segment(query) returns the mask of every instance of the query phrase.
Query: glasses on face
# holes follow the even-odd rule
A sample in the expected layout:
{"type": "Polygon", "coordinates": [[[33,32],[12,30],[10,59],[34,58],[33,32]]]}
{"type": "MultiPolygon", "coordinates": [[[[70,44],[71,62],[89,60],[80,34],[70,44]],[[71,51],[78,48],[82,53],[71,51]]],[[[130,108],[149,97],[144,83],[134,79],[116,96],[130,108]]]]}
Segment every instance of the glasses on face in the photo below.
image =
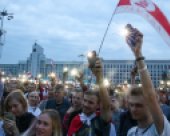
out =
{"type": "Polygon", "coordinates": [[[40,97],[36,96],[30,96],[30,98],[38,99],[40,97]]]}

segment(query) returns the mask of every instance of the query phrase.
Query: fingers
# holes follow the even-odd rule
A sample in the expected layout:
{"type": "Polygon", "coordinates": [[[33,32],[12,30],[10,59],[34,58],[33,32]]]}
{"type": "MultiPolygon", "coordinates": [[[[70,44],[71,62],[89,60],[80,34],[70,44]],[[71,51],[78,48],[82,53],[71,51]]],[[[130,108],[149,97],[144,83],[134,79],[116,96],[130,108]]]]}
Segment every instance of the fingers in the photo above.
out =
{"type": "Polygon", "coordinates": [[[96,59],[95,68],[102,68],[102,64],[100,59],[98,58],[96,59]]]}

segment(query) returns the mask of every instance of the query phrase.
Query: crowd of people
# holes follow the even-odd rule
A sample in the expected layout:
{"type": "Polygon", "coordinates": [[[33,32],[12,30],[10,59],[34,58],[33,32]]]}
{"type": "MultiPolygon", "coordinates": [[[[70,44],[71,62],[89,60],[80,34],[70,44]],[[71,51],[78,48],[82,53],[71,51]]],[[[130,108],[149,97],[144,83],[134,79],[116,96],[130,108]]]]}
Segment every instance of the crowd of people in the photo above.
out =
{"type": "Polygon", "coordinates": [[[170,107],[167,102],[167,97],[165,92],[155,89],[152,83],[151,78],[147,69],[142,52],[143,35],[136,29],[134,29],[135,33],[135,46],[131,46],[127,41],[129,47],[134,55],[136,63],[136,67],[131,72],[131,79],[132,77],[131,86],[123,96],[113,95],[110,92],[109,88],[106,88],[103,83],[103,72],[101,60],[97,57],[93,61],[89,61],[89,67],[96,78],[96,84],[95,88],[90,88],[83,83],[83,76],[82,72],[77,78],[77,80],[80,84],[81,88],[72,87],[69,92],[66,93],[65,82],[59,84],[53,80],[48,88],[43,85],[40,82],[37,88],[37,84],[27,82],[22,85],[17,81],[12,80],[4,83],[0,82],[0,100],[1,104],[0,109],[0,136],[170,136],[170,107]],[[142,86],[139,86],[135,84],[134,80],[137,73],[139,74],[142,86]]]}

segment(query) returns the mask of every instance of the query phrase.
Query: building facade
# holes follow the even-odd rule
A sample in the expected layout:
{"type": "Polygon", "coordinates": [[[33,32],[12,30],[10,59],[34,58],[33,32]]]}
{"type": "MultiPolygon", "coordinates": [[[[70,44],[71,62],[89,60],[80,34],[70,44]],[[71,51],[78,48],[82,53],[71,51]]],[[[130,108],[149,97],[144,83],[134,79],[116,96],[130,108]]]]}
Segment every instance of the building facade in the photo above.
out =
{"type": "MultiPolygon", "coordinates": [[[[44,50],[41,46],[36,43],[32,46],[32,51],[30,55],[26,61],[21,61],[20,60],[18,64],[0,64],[0,68],[2,72],[3,71],[7,74],[13,76],[17,76],[20,74],[27,73],[31,73],[32,77],[37,77],[38,74],[41,74],[44,79],[48,78],[49,73],[54,72],[55,72],[58,77],[58,78],[62,79],[63,77],[63,70],[66,66],[69,70],[68,75],[68,80],[71,80],[75,78],[71,76],[71,70],[77,68],[77,69],[81,69],[81,71],[83,71],[85,79],[88,81],[89,77],[93,77],[90,71],[87,66],[87,62],[79,61],[54,61],[51,59],[46,58],[44,54],[44,50]]],[[[104,77],[110,80],[115,84],[119,84],[124,82],[125,81],[130,80],[130,75],[131,71],[134,66],[134,61],[132,60],[102,60],[103,62],[103,73],[104,77]]],[[[151,76],[153,82],[156,88],[158,86],[163,74],[170,71],[170,60],[146,60],[146,63],[151,76]]]]}

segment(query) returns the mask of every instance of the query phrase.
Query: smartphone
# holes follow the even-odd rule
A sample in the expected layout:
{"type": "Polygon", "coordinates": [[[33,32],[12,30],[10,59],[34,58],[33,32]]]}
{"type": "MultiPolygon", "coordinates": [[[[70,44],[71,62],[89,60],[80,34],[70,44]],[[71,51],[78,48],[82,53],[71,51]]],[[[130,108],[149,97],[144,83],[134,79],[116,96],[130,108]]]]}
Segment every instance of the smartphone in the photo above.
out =
{"type": "Polygon", "coordinates": [[[4,119],[9,120],[15,121],[16,119],[13,113],[9,112],[4,112],[4,119]]]}
{"type": "Polygon", "coordinates": [[[128,30],[128,35],[126,37],[126,42],[127,42],[129,46],[134,47],[135,47],[136,42],[135,37],[136,39],[136,32],[134,28],[133,28],[131,24],[127,24],[125,28],[128,30]]]}
{"type": "Polygon", "coordinates": [[[92,51],[91,54],[93,54],[89,57],[88,58],[89,68],[94,68],[95,66],[96,61],[97,57],[97,55],[96,51],[92,51]]]}

